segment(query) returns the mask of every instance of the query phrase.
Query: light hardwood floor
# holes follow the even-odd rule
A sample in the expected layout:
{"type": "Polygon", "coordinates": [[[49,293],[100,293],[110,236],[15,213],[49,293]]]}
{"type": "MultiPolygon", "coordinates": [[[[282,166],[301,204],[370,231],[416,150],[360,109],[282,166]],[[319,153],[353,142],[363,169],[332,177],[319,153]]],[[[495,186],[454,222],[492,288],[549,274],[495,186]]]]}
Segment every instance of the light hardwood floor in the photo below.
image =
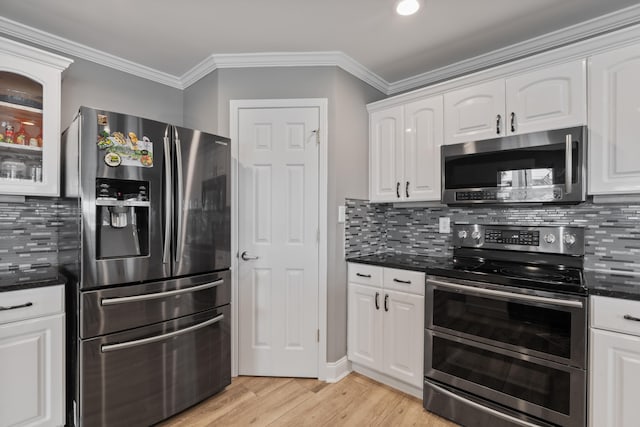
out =
{"type": "Polygon", "coordinates": [[[159,426],[163,427],[248,426],[407,426],[452,427],[457,425],[423,410],[421,400],[395,390],[356,373],[352,373],[338,383],[329,384],[313,379],[258,377],[236,377],[224,391],[194,407],[169,419],[159,426]]]}

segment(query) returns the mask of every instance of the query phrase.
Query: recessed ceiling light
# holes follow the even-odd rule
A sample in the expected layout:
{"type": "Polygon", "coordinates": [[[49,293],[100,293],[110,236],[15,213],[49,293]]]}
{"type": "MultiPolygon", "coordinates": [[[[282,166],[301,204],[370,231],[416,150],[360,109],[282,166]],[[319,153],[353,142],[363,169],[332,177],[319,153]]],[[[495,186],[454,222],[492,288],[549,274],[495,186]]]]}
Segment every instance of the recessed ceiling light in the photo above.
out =
{"type": "Polygon", "coordinates": [[[417,12],[420,7],[420,3],[416,0],[402,0],[397,3],[396,7],[396,11],[399,15],[406,16],[411,15],[417,12]]]}

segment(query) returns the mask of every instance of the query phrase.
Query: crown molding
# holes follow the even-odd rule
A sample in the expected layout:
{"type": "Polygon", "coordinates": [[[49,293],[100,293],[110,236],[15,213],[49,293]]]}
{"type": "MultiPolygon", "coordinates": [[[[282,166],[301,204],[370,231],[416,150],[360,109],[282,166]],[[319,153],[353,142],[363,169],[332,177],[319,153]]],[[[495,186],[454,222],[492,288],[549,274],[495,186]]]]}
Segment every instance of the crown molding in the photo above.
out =
{"type": "Polygon", "coordinates": [[[216,69],[233,68],[284,67],[302,67],[337,66],[384,93],[388,94],[389,83],[344,53],[337,51],[330,51],[326,52],[281,52],[234,54],[212,54],[179,78],[185,89],[216,69]]]}
{"type": "Polygon", "coordinates": [[[635,5],[627,8],[537,37],[499,49],[443,67],[390,83],[388,89],[389,95],[418,88],[491,67],[557,48],[612,31],[640,23],[640,5],[635,5]]]}
{"type": "Polygon", "coordinates": [[[154,69],[78,43],[72,41],[8,19],[4,17],[0,16],[0,32],[19,39],[38,45],[42,46],[102,65],[175,88],[182,89],[182,85],[179,79],[175,76],[154,69]]]}
{"type": "Polygon", "coordinates": [[[21,40],[80,58],[158,83],[183,90],[216,69],[229,68],[276,67],[337,66],[387,95],[391,95],[412,90],[483,70],[588,39],[600,35],[640,23],[640,4],[639,4],[541,36],[411,77],[390,83],[344,53],[336,51],[320,52],[283,52],[236,54],[212,54],[181,76],[175,76],[19,23],[0,16],[0,32],[21,40]]]}
{"type": "Polygon", "coordinates": [[[0,39],[0,51],[8,53],[13,56],[23,58],[49,66],[61,71],[65,70],[74,60],[30,46],[26,46],[10,39],[0,39]]]}

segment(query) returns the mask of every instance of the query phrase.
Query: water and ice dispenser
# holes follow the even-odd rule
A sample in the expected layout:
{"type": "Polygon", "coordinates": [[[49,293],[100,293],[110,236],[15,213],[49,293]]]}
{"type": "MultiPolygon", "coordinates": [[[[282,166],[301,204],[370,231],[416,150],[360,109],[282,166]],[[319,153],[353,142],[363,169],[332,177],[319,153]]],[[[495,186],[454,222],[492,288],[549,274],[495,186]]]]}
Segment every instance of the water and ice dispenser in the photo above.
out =
{"type": "Polygon", "coordinates": [[[149,256],[149,216],[150,212],[149,191],[149,181],[122,180],[99,178],[96,181],[96,217],[97,221],[96,234],[96,259],[120,258],[144,256],[149,256]]]}

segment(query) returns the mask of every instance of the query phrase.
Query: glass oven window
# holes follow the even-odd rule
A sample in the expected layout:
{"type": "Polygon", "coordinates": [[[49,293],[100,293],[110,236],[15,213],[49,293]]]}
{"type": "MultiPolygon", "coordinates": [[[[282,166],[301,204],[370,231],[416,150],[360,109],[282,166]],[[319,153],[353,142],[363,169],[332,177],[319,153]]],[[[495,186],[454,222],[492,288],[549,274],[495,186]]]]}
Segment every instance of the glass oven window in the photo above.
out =
{"type": "MultiPolygon", "coordinates": [[[[523,188],[565,184],[565,143],[506,150],[488,153],[466,154],[462,156],[445,158],[445,181],[447,189],[511,187],[523,188]]],[[[579,159],[578,143],[574,141],[572,146],[573,156],[573,164],[571,182],[575,184],[577,180],[578,163],[579,159]]]]}
{"type": "Polygon", "coordinates": [[[433,305],[434,309],[433,318],[434,325],[445,329],[479,337],[569,359],[571,355],[571,313],[557,309],[553,309],[490,298],[467,295],[438,289],[434,289],[433,305]]]}
{"type": "Polygon", "coordinates": [[[570,391],[571,377],[570,373],[474,347],[434,336],[433,341],[433,351],[432,368],[436,370],[467,381],[486,387],[490,389],[566,415],[570,415],[570,403],[571,395],[570,391]]]}

